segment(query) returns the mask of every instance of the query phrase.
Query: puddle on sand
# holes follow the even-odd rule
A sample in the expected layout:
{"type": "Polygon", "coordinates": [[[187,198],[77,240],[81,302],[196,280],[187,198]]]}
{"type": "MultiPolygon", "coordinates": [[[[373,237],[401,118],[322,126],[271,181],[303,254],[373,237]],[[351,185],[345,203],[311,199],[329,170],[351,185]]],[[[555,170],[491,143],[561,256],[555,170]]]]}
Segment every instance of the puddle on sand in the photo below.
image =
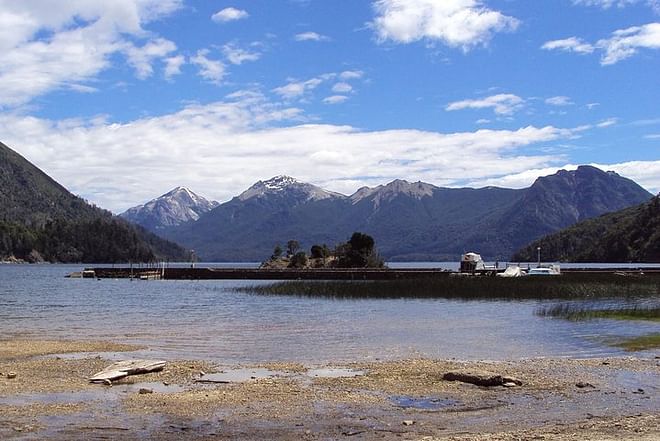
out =
{"type": "Polygon", "coordinates": [[[184,387],[177,385],[165,385],[159,382],[139,382],[141,383],[123,384],[115,384],[111,387],[99,385],[98,388],[88,390],[71,392],[32,393],[7,396],[0,396],[0,405],[15,406],[25,406],[35,404],[50,404],[81,403],[97,401],[115,402],[124,395],[138,393],[140,389],[148,389],[155,393],[174,393],[184,391],[184,387]]]}
{"type": "Polygon", "coordinates": [[[237,369],[230,369],[220,372],[203,375],[200,380],[203,382],[214,382],[221,383],[225,382],[230,383],[244,382],[252,380],[266,379],[270,378],[287,376],[285,372],[272,370],[263,368],[255,368],[251,369],[247,368],[241,368],[237,369]]]}
{"type": "Polygon", "coordinates": [[[58,359],[69,360],[77,360],[92,359],[94,358],[108,360],[113,362],[118,361],[125,360],[129,358],[139,358],[140,353],[139,349],[134,351],[120,352],[82,352],[60,353],[40,355],[32,357],[36,360],[58,359]]]}
{"type": "Polygon", "coordinates": [[[139,382],[141,383],[125,384],[116,384],[112,386],[112,389],[117,389],[121,393],[138,393],[140,389],[146,389],[150,390],[154,393],[176,393],[184,391],[186,389],[184,387],[176,384],[165,384],[161,382],[139,382]]]}
{"type": "Polygon", "coordinates": [[[459,404],[457,400],[435,397],[421,397],[399,396],[393,396],[389,399],[395,406],[403,408],[409,408],[423,410],[441,410],[459,404]]]}
{"type": "Polygon", "coordinates": [[[310,377],[325,378],[337,378],[354,377],[366,375],[364,371],[357,370],[345,368],[320,368],[318,369],[311,369],[306,372],[306,375],[310,377]]]}

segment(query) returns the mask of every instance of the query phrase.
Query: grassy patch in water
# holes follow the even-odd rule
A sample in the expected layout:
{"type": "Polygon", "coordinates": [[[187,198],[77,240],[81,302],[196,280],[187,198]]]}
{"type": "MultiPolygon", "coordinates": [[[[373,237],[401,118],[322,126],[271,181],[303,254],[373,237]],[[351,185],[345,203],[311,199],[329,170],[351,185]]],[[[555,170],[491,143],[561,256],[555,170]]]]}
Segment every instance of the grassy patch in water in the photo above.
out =
{"type": "Polygon", "coordinates": [[[654,333],[620,340],[611,344],[614,346],[619,347],[629,352],[647,350],[656,349],[660,348],[660,333],[654,333]]]}
{"type": "Polygon", "coordinates": [[[262,295],[287,295],[341,299],[421,298],[441,298],[471,300],[506,299],[513,300],[540,299],[587,299],[604,298],[651,297],[660,295],[660,278],[658,274],[636,277],[623,277],[608,273],[572,273],[559,276],[510,278],[504,278],[483,276],[469,277],[452,277],[448,275],[427,278],[371,281],[287,281],[241,287],[238,291],[262,295]]]}
{"type": "Polygon", "coordinates": [[[600,309],[594,309],[574,304],[560,304],[556,305],[543,307],[536,311],[536,315],[547,317],[556,317],[574,321],[579,321],[604,318],[606,319],[625,320],[639,320],[660,322],[660,307],[654,306],[655,307],[641,306],[600,309]]]}

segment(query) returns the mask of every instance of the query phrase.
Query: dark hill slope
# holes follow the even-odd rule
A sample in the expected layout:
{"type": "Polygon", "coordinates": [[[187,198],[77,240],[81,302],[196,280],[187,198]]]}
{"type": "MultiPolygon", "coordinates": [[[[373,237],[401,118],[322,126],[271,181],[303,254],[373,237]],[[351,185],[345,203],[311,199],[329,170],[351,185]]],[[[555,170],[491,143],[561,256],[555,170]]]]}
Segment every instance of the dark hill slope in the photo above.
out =
{"type": "Polygon", "coordinates": [[[196,254],[209,261],[260,261],[269,256],[277,243],[284,245],[288,239],[299,239],[306,248],[315,243],[335,244],[337,237],[344,239],[353,231],[341,232],[334,221],[338,213],[343,213],[350,205],[346,197],[325,191],[312,185],[299,182],[287,177],[277,177],[265,182],[259,182],[238,196],[207,213],[201,215],[198,221],[163,230],[164,236],[195,250],[196,254]]]}
{"type": "Polygon", "coordinates": [[[150,261],[159,258],[183,259],[185,251],[177,245],[159,238],[143,229],[115,217],[109,212],[89,204],[82,199],[73,195],[63,187],[24,158],[0,142],[0,258],[14,257],[32,261],[44,260],[56,262],[95,262],[150,261]]]}
{"type": "Polygon", "coordinates": [[[495,224],[485,230],[498,233],[502,243],[500,250],[508,257],[516,250],[532,241],[580,222],[606,213],[613,212],[648,201],[653,195],[636,183],[613,172],[606,172],[591,166],[581,166],[573,171],[561,170],[552,175],[538,178],[523,194],[520,200],[506,211],[495,224]]]}
{"type": "Polygon", "coordinates": [[[660,196],[656,196],[650,202],[588,220],[534,242],[516,253],[512,259],[523,261],[532,261],[536,259],[537,247],[541,247],[543,259],[550,261],[583,262],[660,262],[660,196]]]}

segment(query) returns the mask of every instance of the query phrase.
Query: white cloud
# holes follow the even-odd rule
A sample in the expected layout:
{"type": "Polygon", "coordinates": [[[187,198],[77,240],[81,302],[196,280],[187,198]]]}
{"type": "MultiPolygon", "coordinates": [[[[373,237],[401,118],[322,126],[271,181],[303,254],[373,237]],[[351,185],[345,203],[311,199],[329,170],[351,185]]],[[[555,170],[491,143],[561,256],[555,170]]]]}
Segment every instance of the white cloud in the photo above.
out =
{"type": "Polygon", "coordinates": [[[357,70],[358,71],[345,71],[341,72],[339,76],[341,80],[346,80],[359,79],[363,77],[365,72],[361,71],[357,70]]]}
{"type": "Polygon", "coordinates": [[[224,101],[203,105],[190,105],[175,113],[118,123],[102,119],[55,121],[15,114],[0,114],[0,132],[5,142],[75,193],[109,209],[119,211],[163,193],[176,185],[185,184],[217,200],[227,200],[258,180],[279,174],[289,174],[306,181],[319,183],[318,168],[324,169],[324,183],[330,190],[344,189],[347,181],[355,183],[354,190],[363,185],[381,184],[396,178],[462,185],[466,176],[483,179],[520,173],[526,170],[553,166],[558,161],[566,162],[561,156],[531,153],[533,147],[574,136],[574,130],[551,127],[523,127],[512,130],[483,130],[451,133],[401,129],[397,130],[365,131],[353,127],[324,124],[300,124],[301,112],[299,108],[272,103],[255,91],[241,91],[233,94],[224,101]]]}
{"type": "Polygon", "coordinates": [[[143,80],[149,77],[153,74],[153,69],[152,64],[155,59],[161,59],[165,57],[176,49],[176,45],[172,42],[163,38],[159,38],[149,42],[140,48],[133,45],[129,45],[126,50],[128,64],[132,66],[135,70],[138,78],[143,80]]]}
{"type": "Polygon", "coordinates": [[[90,86],[77,84],[68,84],[68,89],[76,92],[83,93],[95,93],[99,91],[98,89],[90,86]]]}
{"type": "Polygon", "coordinates": [[[373,5],[376,12],[376,17],[371,25],[375,31],[379,41],[392,41],[396,43],[410,43],[422,40],[437,41],[451,47],[459,47],[466,50],[478,45],[486,45],[490,40],[493,33],[515,30],[520,23],[517,19],[487,8],[478,0],[377,0],[373,5]]]}
{"type": "Polygon", "coordinates": [[[285,85],[274,89],[273,90],[276,94],[287,100],[302,98],[306,93],[315,89],[324,82],[324,78],[318,77],[303,81],[292,81],[285,85]]]}
{"type": "Polygon", "coordinates": [[[345,82],[340,82],[336,84],[332,87],[332,91],[336,93],[349,93],[353,91],[353,87],[349,84],[345,82]]]}
{"type": "Polygon", "coordinates": [[[326,104],[339,104],[345,102],[348,98],[347,96],[341,95],[335,95],[324,98],[323,101],[326,104]]]}
{"type": "Polygon", "coordinates": [[[521,109],[524,106],[525,100],[513,94],[499,94],[480,99],[470,99],[454,102],[447,105],[445,109],[449,111],[468,109],[481,109],[492,108],[497,115],[510,115],[521,109]]]}
{"type": "Polygon", "coordinates": [[[35,97],[62,88],[72,90],[71,84],[81,86],[86,82],[94,80],[99,73],[111,67],[111,57],[118,53],[126,53],[129,62],[136,70],[138,76],[145,77],[151,74],[151,61],[159,57],[158,51],[166,48],[166,40],[157,38],[149,40],[140,48],[136,48],[132,40],[152,36],[142,28],[145,24],[171,13],[181,6],[181,0],[124,0],[120,2],[98,2],[54,0],[48,2],[47,8],[41,2],[0,0],[0,106],[15,106],[27,103],[35,97]]]}
{"type": "Polygon", "coordinates": [[[656,139],[660,139],[660,134],[649,134],[644,136],[645,139],[655,140],[656,139]]]}
{"type": "Polygon", "coordinates": [[[593,6],[600,7],[604,9],[608,9],[614,6],[621,8],[631,5],[639,3],[643,3],[647,5],[653,9],[657,12],[660,12],[660,0],[573,0],[573,3],[577,5],[593,6]]]}
{"type": "Polygon", "coordinates": [[[309,97],[313,91],[323,84],[335,80],[340,79],[341,81],[336,82],[331,88],[333,95],[325,98],[323,102],[327,104],[336,104],[344,101],[349,98],[345,95],[354,91],[354,86],[347,81],[363,78],[364,74],[362,71],[344,71],[340,73],[326,73],[307,80],[291,80],[285,85],[272,89],[274,93],[288,101],[299,99],[305,99],[309,97]]]}
{"type": "Polygon", "coordinates": [[[590,164],[605,170],[611,170],[623,176],[631,179],[649,191],[656,194],[660,192],[660,160],[654,161],[633,161],[611,164],[604,164],[594,163],[590,164]]]}
{"type": "Polygon", "coordinates": [[[579,38],[575,37],[572,37],[564,39],[549,41],[543,44],[541,48],[547,50],[559,50],[567,52],[574,52],[580,54],[590,54],[595,50],[594,46],[590,44],[585,42],[579,38]]]}
{"type": "Polygon", "coordinates": [[[599,104],[601,103],[594,102],[593,103],[589,103],[585,106],[590,110],[591,110],[601,105],[599,104]]]}
{"type": "Polygon", "coordinates": [[[618,123],[618,118],[609,118],[607,119],[602,121],[596,124],[596,127],[600,128],[604,128],[612,126],[618,123]]]}
{"type": "Polygon", "coordinates": [[[261,53],[257,52],[251,52],[242,48],[238,47],[236,43],[229,43],[223,46],[222,51],[225,56],[231,64],[239,65],[246,61],[249,62],[258,60],[261,56],[261,53]]]}
{"type": "Polygon", "coordinates": [[[224,77],[225,73],[225,66],[220,60],[212,60],[207,57],[209,50],[203,49],[198,51],[196,55],[190,58],[190,63],[199,66],[199,76],[212,83],[219,84],[224,77]]]}
{"type": "MultiPolygon", "coordinates": [[[[611,164],[593,163],[587,164],[598,168],[604,171],[613,171],[624,177],[631,179],[652,193],[658,193],[660,190],[660,161],[629,161],[620,163],[611,164]]],[[[511,188],[526,188],[533,184],[537,177],[553,174],[559,169],[572,170],[577,169],[578,164],[566,164],[561,166],[537,168],[523,171],[519,173],[509,174],[487,179],[475,180],[467,185],[476,187],[491,186],[497,186],[511,188]]]]}
{"type": "Polygon", "coordinates": [[[660,23],[652,23],[641,26],[631,27],[626,29],[614,31],[612,38],[601,40],[596,45],[605,52],[601,59],[601,64],[606,65],[611,65],[634,55],[641,49],[660,49],[660,23]]]}
{"type": "Polygon", "coordinates": [[[217,12],[211,17],[214,22],[221,23],[225,23],[229,22],[248,18],[249,14],[244,10],[240,10],[236,8],[232,7],[228,7],[217,12]]]}
{"type": "Polygon", "coordinates": [[[185,57],[181,55],[171,57],[163,59],[166,65],[164,73],[165,79],[169,80],[176,75],[181,74],[181,68],[185,63],[185,57]]]}
{"type": "Polygon", "coordinates": [[[318,34],[320,33],[313,32],[309,31],[311,32],[305,32],[297,34],[294,37],[295,40],[300,42],[305,41],[315,41],[319,42],[324,41],[330,41],[330,38],[324,35],[318,34]]]}
{"type": "Polygon", "coordinates": [[[572,105],[574,104],[571,99],[570,97],[564,96],[557,96],[546,99],[545,102],[546,104],[554,106],[567,106],[572,105]]]}
{"type": "Polygon", "coordinates": [[[628,58],[638,53],[640,49],[660,49],[660,23],[650,23],[645,25],[632,27],[615,31],[610,38],[600,40],[594,44],[587,43],[576,37],[572,37],[565,39],[546,42],[541,49],[552,50],[559,50],[581,54],[588,54],[598,50],[602,52],[601,59],[601,65],[611,65],[628,58]]]}

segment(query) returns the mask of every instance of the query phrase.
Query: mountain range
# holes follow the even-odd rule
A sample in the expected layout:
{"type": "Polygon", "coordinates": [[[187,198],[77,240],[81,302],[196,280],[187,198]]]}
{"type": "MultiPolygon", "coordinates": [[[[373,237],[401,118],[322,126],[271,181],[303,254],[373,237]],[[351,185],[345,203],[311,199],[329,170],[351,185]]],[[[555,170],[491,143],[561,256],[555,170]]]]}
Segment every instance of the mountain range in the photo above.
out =
{"type": "Polygon", "coordinates": [[[24,158],[0,142],[0,259],[17,259],[35,262],[44,260],[55,262],[105,262],[150,261],[166,258],[180,260],[185,258],[186,252],[182,248],[155,235],[142,228],[114,216],[110,212],[94,206],[73,194],[24,158]]]}
{"type": "Polygon", "coordinates": [[[283,244],[292,239],[298,240],[304,248],[317,244],[333,245],[344,241],[356,230],[373,236],[381,255],[388,260],[455,260],[466,251],[477,251],[490,260],[508,260],[514,251],[536,239],[587,219],[648,201],[653,196],[634,182],[613,172],[606,172],[592,166],[581,166],[572,171],[561,170],[552,175],[538,178],[530,188],[510,189],[494,187],[477,188],[445,188],[426,183],[397,180],[374,188],[364,187],[349,196],[331,192],[286,176],[278,176],[266,181],[260,181],[236,197],[200,215],[198,219],[173,226],[162,225],[149,227],[165,237],[194,250],[199,257],[210,261],[260,261],[269,256],[276,244],[283,244]]]}

